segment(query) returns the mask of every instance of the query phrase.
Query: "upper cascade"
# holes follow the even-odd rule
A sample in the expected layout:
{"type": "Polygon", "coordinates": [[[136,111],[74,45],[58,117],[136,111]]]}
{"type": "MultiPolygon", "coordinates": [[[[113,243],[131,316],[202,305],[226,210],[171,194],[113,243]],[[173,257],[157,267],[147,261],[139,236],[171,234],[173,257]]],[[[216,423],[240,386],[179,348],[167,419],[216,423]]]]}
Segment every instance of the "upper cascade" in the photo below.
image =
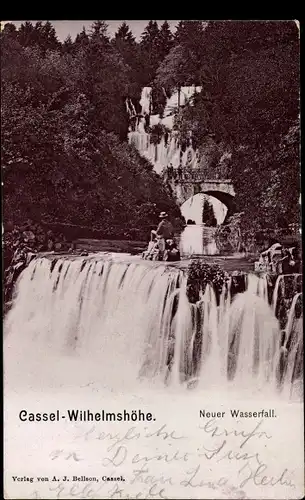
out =
{"type": "Polygon", "coordinates": [[[143,87],[140,100],[141,112],[138,115],[130,98],[126,100],[126,107],[131,121],[130,130],[128,135],[129,143],[135,145],[139,152],[151,162],[154,166],[155,171],[160,174],[164,168],[171,164],[175,169],[180,166],[194,168],[198,167],[198,154],[192,145],[192,138],[190,133],[187,147],[182,151],[181,145],[177,133],[173,130],[174,124],[174,118],[180,108],[184,106],[188,103],[192,104],[192,97],[201,91],[201,86],[182,86],[179,91],[175,90],[169,98],[164,88],[163,91],[166,98],[166,102],[162,118],[159,114],[152,114],[153,107],[152,92],[152,87],[143,87]],[[156,125],[160,125],[164,127],[164,132],[158,143],[152,140],[150,129],[156,125]]]}

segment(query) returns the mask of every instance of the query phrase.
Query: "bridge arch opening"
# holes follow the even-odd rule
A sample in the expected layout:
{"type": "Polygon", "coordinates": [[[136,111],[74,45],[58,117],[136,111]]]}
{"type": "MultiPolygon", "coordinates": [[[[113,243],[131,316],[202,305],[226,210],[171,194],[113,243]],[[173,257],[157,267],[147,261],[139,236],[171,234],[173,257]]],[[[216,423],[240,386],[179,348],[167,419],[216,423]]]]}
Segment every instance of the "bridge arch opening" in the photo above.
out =
{"type": "Polygon", "coordinates": [[[234,210],[234,198],[231,194],[223,192],[224,191],[217,191],[207,190],[201,192],[203,193],[199,193],[208,196],[210,200],[216,200],[226,207],[227,210],[227,214],[231,214],[234,210]]]}
{"type": "MultiPolygon", "coordinates": [[[[217,196],[218,193],[210,192],[212,193],[206,192],[208,193],[198,193],[189,197],[180,207],[182,215],[183,215],[186,221],[192,221],[196,224],[202,224],[203,220],[202,216],[203,212],[204,202],[207,201],[211,205],[218,225],[222,224],[225,220],[229,212],[228,201],[225,197],[221,196],[225,193],[220,193],[220,197],[217,196]]],[[[230,199],[229,202],[230,205],[230,199]]]]}
{"type": "MultiPolygon", "coordinates": [[[[183,208],[182,211],[185,212],[185,206],[183,206],[185,202],[196,195],[208,195],[210,198],[217,212],[219,211],[217,204],[222,203],[227,209],[226,217],[230,216],[235,211],[235,189],[230,179],[206,179],[206,173],[198,169],[189,169],[183,168],[180,173],[180,177],[176,175],[171,178],[166,179],[170,186],[174,195],[176,196],[177,202],[183,208]]],[[[219,216],[217,216],[218,224],[225,222],[219,216]]]]}

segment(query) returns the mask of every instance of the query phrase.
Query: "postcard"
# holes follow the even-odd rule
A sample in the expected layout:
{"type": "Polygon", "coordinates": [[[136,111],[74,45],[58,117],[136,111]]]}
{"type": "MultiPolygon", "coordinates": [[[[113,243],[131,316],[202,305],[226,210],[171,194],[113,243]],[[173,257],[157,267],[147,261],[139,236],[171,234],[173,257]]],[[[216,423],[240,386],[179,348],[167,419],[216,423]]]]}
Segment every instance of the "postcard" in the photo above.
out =
{"type": "Polygon", "coordinates": [[[303,340],[300,151],[299,23],[294,20],[184,21],[1,21],[2,157],[4,303],[4,499],[201,499],[296,500],[304,497],[303,340]]]}

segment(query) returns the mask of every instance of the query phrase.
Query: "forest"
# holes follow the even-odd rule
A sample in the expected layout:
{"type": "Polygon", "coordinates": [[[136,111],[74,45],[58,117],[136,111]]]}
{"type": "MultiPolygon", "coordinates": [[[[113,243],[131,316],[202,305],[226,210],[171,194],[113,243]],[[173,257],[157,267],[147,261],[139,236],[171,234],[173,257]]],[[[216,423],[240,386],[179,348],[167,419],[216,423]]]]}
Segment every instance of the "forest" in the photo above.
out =
{"type": "Polygon", "coordinates": [[[179,228],[182,222],[180,211],[173,198],[152,167],[127,141],[129,118],[125,104],[126,98],[131,98],[137,107],[143,86],[153,86],[154,113],[162,113],[167,95],[183,86],[196,85],[202,88],[190,104],[178,110],[175,126],[183,143],[190,130],[198,150],[211,141],[217,150],[218,144],[231,152],[229,171],[236,193],[236,211],[242,215],[241,219],[243,228],[288,228],[299,224],[300,169],[299,164],[299,31],[295,21],[180,21],[172,33],[167,22],[149,21],[140,39],[136,40],[127,23],[123,22],[112,39],[108,34],[106,21],[95,21],[87,32],[84,28],[73,41],[70,36],[61,43],[50,21],[33,23],[25,21],[18,30],[12,23],[6,23],[1,33],[1,111],[2,115],[1,142],[4,220],[6,225],[22,224],[27,220],[48,224],[54,223],[78,226],[78,236],[84,236],[89,228],[97,230],[102,237],[145,239],[160,210],[168,212],[179,228]]]}

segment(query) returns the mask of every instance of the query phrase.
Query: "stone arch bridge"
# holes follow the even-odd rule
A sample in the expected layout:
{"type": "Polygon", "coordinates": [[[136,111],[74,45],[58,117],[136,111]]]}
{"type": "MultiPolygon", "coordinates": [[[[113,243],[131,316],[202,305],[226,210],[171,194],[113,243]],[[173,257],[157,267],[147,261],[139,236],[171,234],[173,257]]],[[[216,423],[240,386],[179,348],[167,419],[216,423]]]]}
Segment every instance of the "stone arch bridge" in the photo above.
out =
{"type": "Polygon", "coordinates": [[[177,168],[173,173],[169,172],[165,174],[167,182],[168,182],[180,206],[191,197],[199,193],[211,195],[226,205],[228,209],[228,215],[231,215],[234,210],[234,204],[235,193],[232,181],[228,179],[206,179],[206,172],[199,169],[177,168]]]}

